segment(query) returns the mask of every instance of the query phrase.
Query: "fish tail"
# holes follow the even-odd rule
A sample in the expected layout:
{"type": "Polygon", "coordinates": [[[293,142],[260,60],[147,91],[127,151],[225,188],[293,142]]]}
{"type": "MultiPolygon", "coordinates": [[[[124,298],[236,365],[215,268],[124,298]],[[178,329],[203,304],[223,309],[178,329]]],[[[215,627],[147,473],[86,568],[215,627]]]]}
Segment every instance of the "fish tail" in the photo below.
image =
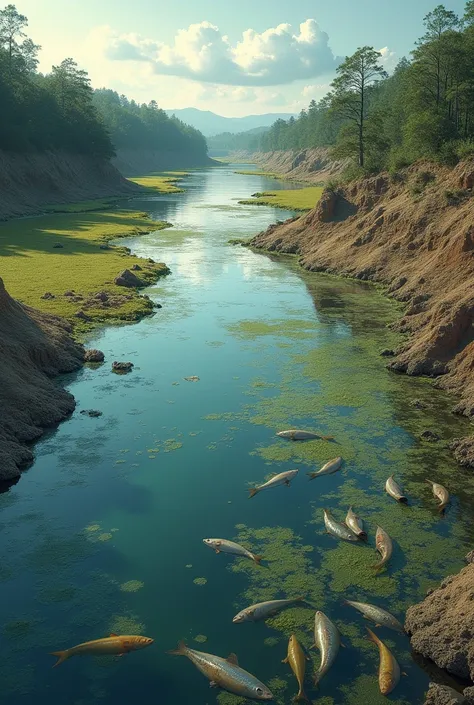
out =
{"type": "Polygon", "coordinates": [[[53,665],[53,668],[56,667],[69,658],[70,654],[69,650],[62,650],[54,652],[50,652],[50,655],[52,655],[58,658],[57,662],[53,665]]]}
{"type": "Polygon", "coordinates": [[[425,478],[425,482],[431,485],[435,484],[433,482],[433,481],[430,480],[425,478]]]}
{"type": "Polygon", "coordinates": [[[308,472],[310,473],[305,473],[309,476],[310,480],[313,480],[317,475],[317,473],[313,472],[308,472]]]}
{"type": "Polygon", "coordinates": [[[178,642],[178,645],[176,649],[170,650],[166,653],[173,655],[186,655],[187,649],[186,643],[182,640],[178,642]]]}
{"type": "Polygon", "coordinates": [[[295,598],[295,602],[304,602],[306,601],[306,597],[305,595],[303,596],[299,596],[295,598]]]}
{"type": "Polygon", "coordinates": [[[385,562],[386,561],[382,560],[381,561],[373,565],[372,568],[377,571],[382,569],[385,564],[385,562]]]}
{"type": "Polygon", "coordinates": [[[368,627],[367,629],[368,635],[369,640],[376,644],[378,646],[380,640],[378,638],[368,627]]]}
{"type": "Polygon", "coordinates": [[[401,503],[407,504],[408,502],[408,498],[405,496],[401,496],[398,501],[401,503]]]}
{"type": "Polygon", "coordinates": [[[249,489],[249,498],[251,498],[255,496],[258,492],[258,489],[256,488],[253,488],[249,489]]]}
{"type": "Polygon", "coordinates": [[[359,538],[364,541],[366,541],[368,540],[368,536],[367,532],[363,531],[362,530],[359,534],[359,538]]]}
{"type": "Polygon", "coordinates": [[[311,703],[310,699],[308,697],[302,687],[300,687],[299,691],[295,697],[294,695],[293,701],[296,702],[302,702],[311,703]]]}
{"type": "Polygon", "coordinates": [[[255,561],[259,566],[264,557],[261,555],[257,555],[253,554],[252,556],[254,561],[255,561]]]}

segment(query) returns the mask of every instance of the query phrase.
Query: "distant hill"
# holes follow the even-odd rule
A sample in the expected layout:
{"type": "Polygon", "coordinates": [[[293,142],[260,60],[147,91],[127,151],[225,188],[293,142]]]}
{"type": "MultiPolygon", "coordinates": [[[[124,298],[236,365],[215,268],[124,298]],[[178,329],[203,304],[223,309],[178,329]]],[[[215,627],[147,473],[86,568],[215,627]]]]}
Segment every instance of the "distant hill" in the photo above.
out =
{"type": "Polygon", "coordinates": [[[260,142],[259,137],[269,130],[269,126],[263,126],[250,129],[244,132],[237,133],[225,132],[207,138],[209,156],[216,157],[227,156],[230,152],[243,151],[254,152],[259,150],[260,142]]]}
{"type": "Polygon", "coordinates": [[[218,115],[210,111],[204,111],[194,108],[184,108],[186,109],[167,110],[165,111],[169,116],[174,115],[182,121],[194,127],[203,133],[207,137],[212,136],[226,132],[235,133],[239,133],[261,127],[270,127],[278,118],[286,120],[293,115],[290,113],[270,113],[259,115],[251,115],[240,118],[229,118],[218,115]]]}

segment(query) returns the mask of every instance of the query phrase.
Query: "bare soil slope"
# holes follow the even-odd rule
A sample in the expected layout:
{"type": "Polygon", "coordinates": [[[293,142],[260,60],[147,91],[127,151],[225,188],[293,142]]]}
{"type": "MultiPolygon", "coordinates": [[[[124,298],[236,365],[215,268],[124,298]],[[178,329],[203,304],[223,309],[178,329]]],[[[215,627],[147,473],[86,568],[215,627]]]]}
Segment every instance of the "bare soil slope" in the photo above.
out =
{"type": "Polygon", "coordinates": [[[44,429],[55,425],[69,415],[75,408],[74,397],[50,379],[56,375],[78,369],[84,361],[84,349],[70,337],[71,327],[63,319],[45,314],[20,304],[10,297],[0,278],[0,481],[10,481],[19,477],[21,467],[33,460],[32,451],[24,445],[40,437],[44,429]]]}
{"type": "Polygon", "coordinates": [[[240,160],[246,159],[260,166],[262,170],[285,175],[290,180],[302,180],[317,183],[326,182],[340,175],[348,165],[348,160],[334,160],[330,158],[330,150],[326,148],[316,148],[297,151],[278,151],[266,153],[262,152],[254,153],[237,153],[231,156],[240,160]]]}
{"type": "Polygon", "coordinates": [[[0,152],[0,220],[6,220],[13,217],[38,213],[46,205],[76,202],[82,200],[95,199],[120,195],[132,195],[140,190],[138,186],[127,181],[110,162],[85,156],[63,153],[20,153],[0,152]]]}
{"type": "MultiPolygon", "coordinates": [[[[397,328],[409,335],[407,343],[400,348],[390,366],[395,370],[414,375],[422,374],[439,376],[438,385],[457,393],[461,399],[455,410],[473,418],[474,411],[474,160],[462,162],[454,169],[428,164],[416,165],[395,176],[384,174],[356,182],[336,192],[326,190],[316,208],[303,216],[269,228],[250,241],[254,247],[299,254],[302,266],[310,270],[333,272],[385,284],[392,296],[406,303],[407,309],[397,328]]],[[[472,439],[458,444],[455,453],[461,463],[474,465],[474,443],[472,439]]]]}

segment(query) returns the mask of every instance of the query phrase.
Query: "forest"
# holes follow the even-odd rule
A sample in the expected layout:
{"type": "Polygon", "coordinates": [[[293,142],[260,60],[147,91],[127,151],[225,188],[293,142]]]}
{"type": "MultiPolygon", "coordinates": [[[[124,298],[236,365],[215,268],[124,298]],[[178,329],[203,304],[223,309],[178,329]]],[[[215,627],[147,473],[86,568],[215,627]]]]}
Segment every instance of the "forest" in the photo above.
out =
{"type": "Polygon", "coordinates": [[[263,151],[290,150],[331,146],[335,157],[353,157],[355,170],[372,172],[387,168],[396,170],[422,158],[436,159],[452,165],[461,158],[474,152],[474,0],[468,0],[462,18],[440,4],[424,18],[425,33],[417,42],[409,60],[403,57],[389,77],[383,68],[380,53],[368,46],[362,47],[340,64],[329,93],[318,102],[313,100],[298,116],[287,121],[279,120],[264,134],[253,139],[251,148],[263,151]]]}
{"type": "Polygon", "coordinates": [[[207,152],[206,140],[200,132],[173,117],[169,118],[155,101],[141,105],[108,89],[93,90],[87,72],[81,69],[72,58],[66,58],[46,75],[38,72],[38,53],[41,49],[25,32],[28,25],[28,18],[19,13],[14,5],[10,4],[0,11],[0,102],[2,113],[0,124],[0,149],[11,151],[31,151],[62,150],[110,159],[121,148],[175,151],[205,157],[207,152]]]}

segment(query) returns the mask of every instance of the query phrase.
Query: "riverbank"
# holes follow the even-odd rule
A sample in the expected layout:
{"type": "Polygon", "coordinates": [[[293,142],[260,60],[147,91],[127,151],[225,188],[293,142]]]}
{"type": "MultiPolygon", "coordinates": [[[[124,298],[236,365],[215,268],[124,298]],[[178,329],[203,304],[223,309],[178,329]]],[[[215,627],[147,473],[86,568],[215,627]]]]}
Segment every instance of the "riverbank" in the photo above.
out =
{"type": "MultiPolygon", "coordinates": [[[[242,205],[261,205],[272,206],[295,211],[308,211],[314,208],[320,200],[323,191],[323,187],[306,187],[299,189],[283,189],[275,191],[268,191],[254,194],[250,199],[244,199],[238,202],[242,205]]],[[[265,174],[267,177],[272,175],[265,174]]],[[[252,171],[247,173],[251,175],[252,171]]]]}
{"type": "Polygon", "coordinates": [[[350,164],[350,159],[335,160],[331,157],[330,149],[321,147],[313,149],[277,151],[273,152],[236,152],[231,155],[233,163],[253,163],[260,167],[262,173],[280,177],[292,181],[302,181],[315,184],[322,184],[338,178],[350,164]]]}
{"type": "MultiPolygon", "coordinates": [[[[473,340],[474,306],[474,210],[472,206],[474,179],[474,162],[467,161],[452,169],[431,164],[416,165],[394,176],[385,174],[363,180],[336,191],[326,190],[316,209],[306,215],[269,228],[249,241],[254,248],[298,254],[303,267],[312,271],[324,271],[376,282],[384,285],[391,296],[404,303],[407,309],[395,328],[407,336],[407,341],[396,350],[384,352],[392,358],[388,366],[393,370],[413,375],[429,375],[437,378],[436,385],[456,394],[460,399],[454,411],[472,418],[474,411],[474,344],[473,340]]],[[[458,462],[474,467],[474,441],[470,439],[452,443],[452,447],[458,462]]]]}

